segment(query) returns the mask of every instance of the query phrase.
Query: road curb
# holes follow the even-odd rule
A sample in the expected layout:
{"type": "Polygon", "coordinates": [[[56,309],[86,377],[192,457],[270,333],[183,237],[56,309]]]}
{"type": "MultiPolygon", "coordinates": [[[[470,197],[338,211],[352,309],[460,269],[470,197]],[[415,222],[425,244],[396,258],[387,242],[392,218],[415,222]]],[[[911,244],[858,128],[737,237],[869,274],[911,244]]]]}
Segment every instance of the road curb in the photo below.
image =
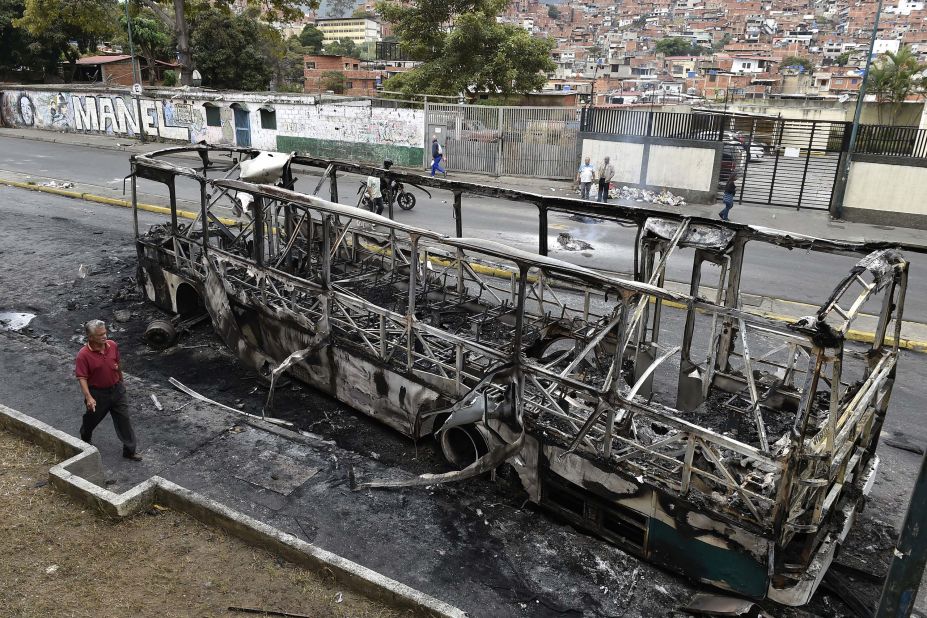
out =
{"type": "Polygon", "coordinates": [[[413,611],[416,615],[455,618],[465,618],[469,615],[460,609],[345,558],[309,543],[161,477],[153,476],[125,492],[117,494],[100,485],[106,480],[101,457],[97,448],[32,417],[0,404],[0,428],[30,441],[54,453],[64,460],[49,469],[49,483],[56,489],[115,518],[130,517],[149,509],[156,503],[165,505],[219,529],[249,544],[268,551],[302,567],[320,572],[330,572],[343,585],[393,607],[413,611]]]}
{"type": "MultiPolygon", "coordinates": [[[[41,192],[108,205],[131,208],[132,204],[126,200],[76,191],[72,191],[0,178],[0,184],[18,188],[41,192]]],[[[899,348],[920,352],[927,352],[927,340],[922,340],[902,337],[899,342],[899,348]]],[[[477,263],[473,265],[474,271],[490,276],[509,278],[512,272],[502,268],[485,266],[477,263]]],[[[744,309],[749,312],[778,322],[789,323],[796,321],[799,317],[763,311],[744,309]]],[[[865,343],[873,343],[876,333],[851,329],[846,334],[847,340],[865,343]]],[[[161,214],[170,214],[171,210],[166,207],[142,203],[138,203],[139,210],[161,214]]],[[[194,220],[198,217],[197,213],[177,209],[178,217],[194,220]]],[[[663,301],[664,306],[680,309],[686,309],[685,304],[668,301],[663,301]]],[[[218,218],[224,225],[238,225],[238,221],[225,218],[218,218]]],[[[799,304],[807,304],[781,299],[773,299],[778,301],[799,304]]],[[[894,343],[894,337],[888,336],[885,341],[894,343]]]]}
{"type": "MultiPolygon", "coordinates": [[[[0,178],[0,184],[17,188],[40,192],[107,205],[129,208],[133,205],[127,200],[98,195],[85,192],[74,191],[0,178]]],[[[144,203],[138,203],[138,209],[147,212],[170,215],[172,210],[167,207],[144,203]]],[[[177,209],[177,216],[185,219],[194,220],[198,217],[198,213],[177,209]]],[[[219,218],[219,221],[226,225],[238,225],[238,221],[226,218],[219,218]]]]}

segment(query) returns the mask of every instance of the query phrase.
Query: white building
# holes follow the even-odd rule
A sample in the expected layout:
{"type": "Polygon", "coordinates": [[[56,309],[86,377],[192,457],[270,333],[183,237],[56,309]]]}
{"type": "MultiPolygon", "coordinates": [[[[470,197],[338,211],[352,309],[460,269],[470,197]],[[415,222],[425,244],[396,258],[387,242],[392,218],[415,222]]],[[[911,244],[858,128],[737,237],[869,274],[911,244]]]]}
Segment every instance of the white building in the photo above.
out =
{"type": "Polygon", "coordinates": [[[379,23],[375,20],[363,17],[354,18],[345,18],[316,19],[316,26],[324,35],[323,45],[345,38],[352,40],[356,44],[381,41],[381,28],[379,23]]]}

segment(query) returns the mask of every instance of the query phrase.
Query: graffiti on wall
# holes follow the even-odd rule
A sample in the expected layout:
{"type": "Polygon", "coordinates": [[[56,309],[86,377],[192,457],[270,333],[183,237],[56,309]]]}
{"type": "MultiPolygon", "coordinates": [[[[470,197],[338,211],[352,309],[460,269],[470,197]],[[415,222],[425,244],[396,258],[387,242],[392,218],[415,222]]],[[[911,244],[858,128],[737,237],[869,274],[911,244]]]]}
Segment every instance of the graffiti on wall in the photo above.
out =
{"type": "Polygon", "coordinates": [[[61,92],[27,91],[4,91],[0,100],[0,113],[4,124],[13,127],[33,128],[71,132],[97,133],[135,137],[143,133],[147,136],[164,139],[197,142],[205,138],[206,129],[205,114],[202,109],[189,104],[119,95],[95,94],[73,94],[61,92]]]}
{"type": "Polygon", "coordinates": [[[305,136],[313,138],[333,141],[388,144],[397,146],[420,147],[424,140],[423,125],[424,118],[422,110],[411,110],[340,106],[302,106],[299,110],[278,122],[279,133],[296,136],[305,136]]]}
{"type": "Polygon", "coordinates": [[[354,152],[364,160],[366,155],[380,157],[382,148],[395,148],[396,152],[413,154],[393,157],[399,159],[420,159],[424,135],[424,111],[415,109],[380,108],[371,105],[345,104],[315,105],[312,97],[290,98],[284,101],[272,101],[275,123],[265,128],[260,110],[270,99],[247,93],[226,93],[209,103],[220,110],[219,122],[208,126],[204,101],[179,98],[184,94],[148,92],[146,96],[137,98],[124,93],[100,91],[57,91],[14,87],[0,91],[0,124],[12,127],[136,137],[142,134],[152,139],[191,142],[205,141],[215,144],[236,144],[241,135],[247,136],[248,142],[254,148],[272,150],[279,148],[279,138],[303,140],[301,146],[315,152],[354,152]],[[247,112],[237,135],[234,108],[236,103],[247,112]]]}

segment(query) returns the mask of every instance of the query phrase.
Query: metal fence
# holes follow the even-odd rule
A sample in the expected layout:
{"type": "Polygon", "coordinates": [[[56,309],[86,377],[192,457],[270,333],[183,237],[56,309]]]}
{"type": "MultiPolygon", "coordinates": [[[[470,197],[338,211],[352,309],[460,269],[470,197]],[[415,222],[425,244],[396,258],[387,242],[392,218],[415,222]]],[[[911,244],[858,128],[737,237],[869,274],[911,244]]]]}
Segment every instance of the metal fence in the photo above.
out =
{"type": "Polygon", "coordinates": [[[425,148],[429,153],[431,135],[442,135],[447,164],[454,170],[500,175],[530,176],[552,178],[572,178],[575,174],[579,120],[576,108],[528,107],[502,107],[438,104],[427,103],[425,107],[428,143],[425,148]]]}
{"type": "Polygon", "coordinates": [[[917,158],[927,158],[927,129],[920,129],[916,127],[901,127],[881,125],[860,125],[855,152],[862,154],[870,154],[892,156],[901,156],[917,158]]]}
{"type": "MultiPolygon", "coordinates": [[[[619,135],[719,142],[723,143],[720,183],[724,184],[732,174],[736,174],[739,202],[819,209],[829,208],[842,156],[848,151],[851,124],[847,122],[816,121],[701,110],[685,113],[613,108],[583,108],[579,123],[583,132],[605,133],[619,135]]],[[[927,129],[876,125],[860,125],[855,152],[863,154],[927,159],[927,129]]]]}
{"type": "Polygon", "coordinates": [[[610,108],[583,108],[580,121],[581,131],[623,135],[699,140],[722,140],[732,121],[732,117],[720,114],[704,113],[687,113],[633,110],[610,108]]]}

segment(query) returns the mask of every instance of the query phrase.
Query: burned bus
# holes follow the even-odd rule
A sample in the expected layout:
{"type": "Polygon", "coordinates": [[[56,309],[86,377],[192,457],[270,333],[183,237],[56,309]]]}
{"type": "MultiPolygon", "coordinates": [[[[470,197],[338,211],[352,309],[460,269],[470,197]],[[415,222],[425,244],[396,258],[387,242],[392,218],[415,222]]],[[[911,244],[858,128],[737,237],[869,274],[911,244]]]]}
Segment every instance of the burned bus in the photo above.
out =
{"type": "Polygon", "coordinates": [[[875,243],[841,242],[628,206],[602,205],[306,157],[200,144],[131,157],[133,200],[138,205],[137,179],[161,183],[170,201],[170,221],[142,231],[135,216],[139,282],[149,300],[168,312],[183,313],[202,303],[220,337],[250,368],[275,378],[283,371],[413,439],[434,435],[452,470],[403,481],[356,478],[356,488],[428,484],[476,476],[506,463],[514,468],[529,499],[580,527],[645,559],[695,579],[748,597],[799,606],[810,599],[865,501],[877,469],[876,445],[889,403],[897,362],[908,265],[897,249],[875,243]],[[850,268],[812,315],[786,323],[744,310],[739,283],[746,250],[757,243],[853,257],[850,268]],[[338,173],[376,174],[452,192],[456,234],[442,234],[338,203],[338,173]],[[630,227],[636,232],[630,277],[623,278],[548,256],[548,214],[569,213],[630,227]],[[463,234],[464,195],[513,200],[538,213],[538,250],[531,252],[463,234]],[[866,346],[846,339],[865,304],[879,305],[874,341],[866,346]],[[670,255],[692,265],[688,292],[671,289],[664,284],[670,255]],[[186,212],[178,206],[177,185],[182,181],[198,188],[199,207],[186,212]],[[320,177],[312,194],[295,191],[298,175],[320,177]],[[329,200],[316,195],[327,183],[329,200]]]}

